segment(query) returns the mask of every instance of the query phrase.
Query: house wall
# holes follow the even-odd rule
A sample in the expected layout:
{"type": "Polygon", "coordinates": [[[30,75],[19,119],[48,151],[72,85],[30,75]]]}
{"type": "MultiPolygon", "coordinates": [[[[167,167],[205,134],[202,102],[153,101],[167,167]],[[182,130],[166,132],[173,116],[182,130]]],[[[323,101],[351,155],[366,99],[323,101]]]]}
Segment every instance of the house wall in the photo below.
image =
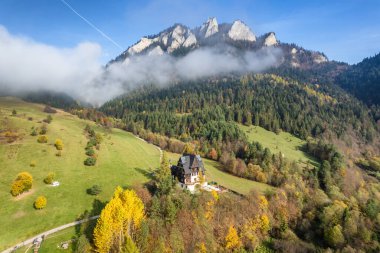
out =
{"type": "Polygon", "coordinates": [[[198,181],[199,181],[198,172],[193,172],[191,175],[191,182],[194,183],[198,181]]]}

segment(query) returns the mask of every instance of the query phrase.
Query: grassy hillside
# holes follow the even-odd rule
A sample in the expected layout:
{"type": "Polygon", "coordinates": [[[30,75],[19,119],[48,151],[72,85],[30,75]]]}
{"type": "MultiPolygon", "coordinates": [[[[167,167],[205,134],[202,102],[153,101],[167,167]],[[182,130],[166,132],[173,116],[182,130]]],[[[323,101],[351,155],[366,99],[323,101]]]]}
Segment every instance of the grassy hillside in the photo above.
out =
{"type": "Polygon", "coordinates": [[[148,180],[145,174],[147,170],[158,166],[160,153],[155,147],[135,138],[132,134],[113,128],[111,133],[107,133],[102,129],[87,121],[81,120],[70,114],[60,111],[53,115],[53,121],[48,126],[47,135],[49,139],[48,143],[44,144],[37,143],[37,136],[30,136],[31,127],[40,127],[47,114],[42,111],[44,106],[24,102],[14,98],[0,98],[0,131],[10,130],[16,131],[20,138],[12,143],[7,143],[1,138],[0,151],[0,201],[2,205],[0,211],[0,250],[38,233],[72,221],[86,210],[91,210],[93,205],[110,199],[112,193],[117,184],[126,187],[136,182],[140,183],[148,180]],[[83,130],[86,124],[91,124],[95,130],[103,135],[103,141],[99,148],[97,164],[91,168],[83,165],[87,140],[83,130]],[[27,171],[32,174],[34,180],[32,190],[17,197],[12,197],[9,191],[12,182],[18,173],[23,171],[27,171]],[[46,209],[36,211],[33,207],[33,202],[40,194],[47,197],[48,203],[46,209]],[[43,181],[49,172],[54,172],[61,185],[57,187],[48,186],[43,181]],[[87,194],[85,190],[95,184],[100,185],[104,191],[96,198],[87,194]],[[53,144],[56,138],[63,139],[64,146],[61,157],[56,156],[56,150],[53,144]],[[31,161],[37,162],[35,167],[30,166],[31,161]],[[17,111],[16,115],[12,116],[12,109],[17,111]]]}
{"type": "MultiPolygon", "coordinates": [[[[48,236],[45,239],[41,245],[38,252],[41,253],[53,253],[66,252],[64,253],[74,252],[73,248],[73,244],[71,243],[70,242],[77,234],[76,228],[75,227],[71,227],[48,236]],[[69,248],[65,250],[60,247],[62,243],[63,242],[69,242],[69,248]]],[[[22,247],[15,251],[15,253],[30,253],[34,252],[34,248],[30,245],[22,247]]]]}
{"type": "Polygon", "coordinates": [[[277,153],[281,152],[288,159],[300,162],[301,164],[305,164],[308,162],[316,166],[318,163],[315,159],[306,153],[301,150],[301,148],[306,142],[300,139],[289,133],[285,132],[281,132],[278,134],[275,133],[258,126],[250,126],[238,125],[247,135],[250,141],[256,141],[263,145],[263,147],[270,149],[272,153],[277,153]]]}
{"type": "MultiPolygon", "coordinates": [[[[263,193],[268,190],[272,189],[274,188],[266,184],[257,182],[232,175],[222,171],[221,165],[218,162],[204,158],[201,159],[205,162],[204,163],[206,171],[206,175],[207,181],[214,181],[223,186],[237,192],[242,194],[246,194],[252,190],[255,190],[263,193]]],[[[172,153],[168,153],[170,160],[171,158],[171,163],[176,164],[180,156],[179,154],[172,153]]]]}

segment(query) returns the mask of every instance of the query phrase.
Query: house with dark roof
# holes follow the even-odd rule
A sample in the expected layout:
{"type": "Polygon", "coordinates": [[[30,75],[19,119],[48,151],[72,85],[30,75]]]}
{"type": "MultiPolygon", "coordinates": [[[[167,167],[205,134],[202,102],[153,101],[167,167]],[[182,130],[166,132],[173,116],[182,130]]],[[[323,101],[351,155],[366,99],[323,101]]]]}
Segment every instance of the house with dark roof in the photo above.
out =
{"type": "Polygon", "coordinates": [[[205,170],[204,165],[202,159],[199,155],[188,154],[184,154],[178,161],[177,165],[171,166],[171,173],[173,178],[178,180],[179,184],[182,188],[187,189],[191,191],[195,191],[195,186],[198,185],[202,186],[201,183],[206,184],[205,177],[205,170]]]}

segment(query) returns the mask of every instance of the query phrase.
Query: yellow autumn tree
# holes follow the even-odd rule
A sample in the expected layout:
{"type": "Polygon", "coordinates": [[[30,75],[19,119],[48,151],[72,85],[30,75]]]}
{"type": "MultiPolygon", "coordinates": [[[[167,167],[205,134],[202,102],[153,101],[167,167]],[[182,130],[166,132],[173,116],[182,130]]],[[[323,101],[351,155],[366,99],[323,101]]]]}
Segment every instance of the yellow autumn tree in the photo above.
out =
{"type": "Polygon", "coordinates": [[[190,143],[186,143],[183,151],[184,154],[195,154],[195,149],[194,145],[190,143]]]}
{"type": "Polygon", "coordinates": [[[262,216],[261,214],[260,221],[260,228],[263,235],[264,233],[264,235],[268,233],[270,229],[270,221],[268,215],[264,214],[262,216]]]}
{"type": "Polygon", "coordinates": [[[196,248],[198,249],[196,249],[197,251],[195,252],[200,253],[207,253],[207,249],[204,243],[205,242],[200,242],[202,243],[198,243],[196,248]]]}
{"type": "Polygon", "coordinates": [[[215,201],[218,201],[219,200],[219,196],[217,192],[214,190],[213,191],[212,189],[211,194],[215,201]]]}
{"type": "Polygon", "coordinates": [[[116,188],[113,198],[105,207],[102,211],[96,225],[94,232],[94,242],[96,247],[96,251],[100,253],[104,253],[112,251],[121,252],[122,248],[126,245],[127,240],[132,239],[135,233],[139,228],[144,217],[144,206],[141,200],[133,190],[124,190],[120,187],[116,188]]]}
{"type": "Polygon", "coordinates": [[[265,196],[261,196],[263,195],[259,196],[259,208],[262,210],[266,210],[268,207],[268,201],[265,196]]]}
{"type": "Polygon", "coordinates": [[[234,250],[237,249],[241,247],[241,242],[237,232],[234,226],[230,226],[227,234],[225,238],[225,245],[226,249],[230,250],[234,250]]]}
{"type": "Polygon", "coordinates": [[[203,170],[199,170],[198,176],[199,178],[199,182],[202,186],[205,182],[205,176],[202,171],[203,170]]]}
{"type": "Polygon", "coordinates": [[[47,200],[45,196],[39,196],[35,201],[34,203],[34,207],[37,209],[44,209],[42,208],[46,207],[47,203],[47,200]]]}
{"type": "Polygon", "coordinates": [[[254,248],[259,245],[261,241],[267,237],[270,229],[270,222],[269,218],[267,214],[263,214],[261,215],[257,215],[253,218],[248,220],[242,227],[242,230],[241,235],[249,241],[252,248],[254,248]]]}
{"type": "Polygon", "coordinates": [[[11,188],[11,194],[14,196],[16,196],[22,193],[31,189],[32,188],[33,178],[30,173],[26,172],[22,172],[18,174],[16,178],[13,182],[11,188]]]}

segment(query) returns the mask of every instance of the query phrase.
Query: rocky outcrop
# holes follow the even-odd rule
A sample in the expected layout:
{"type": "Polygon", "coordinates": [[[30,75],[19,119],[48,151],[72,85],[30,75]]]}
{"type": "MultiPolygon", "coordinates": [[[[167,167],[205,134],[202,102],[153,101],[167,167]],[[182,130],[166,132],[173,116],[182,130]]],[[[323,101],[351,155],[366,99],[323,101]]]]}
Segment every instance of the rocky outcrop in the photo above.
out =
{"type": "Polygon", "coordinates": [[[169,54],[170,53],[171,53],[177,49],[184,43],[186,39],[185,36],[187,31],[186,28],[179,25],[178,24],[170,34],[169,39],[169,45],[167,50],[169,54]]]}
{"type": "Polygon", "coordinates": [[[190,33],[187,38],[183,44],[184,47],[190,47],[194,45],[196,45],[197,41],[196,36],[192,33],[190,31],[190,33]]]}
{"type": "Polygon", "coordinates": [[[256,37],[249,27],[239,20],[235,21],[234,21],[229,31],[228,32],[228,37],[236,41],[248,41],[252,42],[256,41],[256,37]]]}
{"type": "Polygon", "coordinates": [[[323,56],[325,55],[320,54],[316,54],[315,56],[314,54],[313,61],[318,64],[323,63],[328,61],[327,57],[323,56]]]}
{"type": "Polygon", "coordinates": [[[201,26],[200,30],[200,34],[205,38],[207,38],[211,36],[219,31],[219,27],[216,18],[214,17],[215,18],[210,18],[201,26]]]}
{"type": "Polygon", "coordinates": [[[264,39],[263,45],[267,47],[277,45],[278,43],[278,41],[277,40],[274,32],[270,32],[272,33],[267,34],[264,39]]]}
{"type": "Polygon", "coordinates": [[[156,35],[141,38],[138,42],[130,47],[110,63],[117,61],[128,63],[128,58],[137,55],[159,56],[166,54],[179,56],[183,56],[197,48],[214,48],[218,50],[222,50],[223,54],[227,49],[234,53],[241,51],[254,51],[263,49],[273,50],[269,47],[276,47],[276,50],[284,52],[284,62],[289,66],[297,68],[308,68],[311,66],[316,66],[329,61],[327,57],[322,53],[314,51],[306,50],[294,44],[288,44],[278,41],[275,32],[270,32],[257,37],[254,33],[243,21],[237,20],[232,23],[224,23],[218,24],[217,18],[210,18],[200,26],[193,29],[181,24],[175,24],[167,29],[162,31],[156,35]]]}
{"type": "Polygon", "coordinates": [[[127,51],[130,55],[132,55],[140,53],[154,43],[156,41],[153,39],[151,39],[143,37],[139,42],[129,48],[127,51]]]}

